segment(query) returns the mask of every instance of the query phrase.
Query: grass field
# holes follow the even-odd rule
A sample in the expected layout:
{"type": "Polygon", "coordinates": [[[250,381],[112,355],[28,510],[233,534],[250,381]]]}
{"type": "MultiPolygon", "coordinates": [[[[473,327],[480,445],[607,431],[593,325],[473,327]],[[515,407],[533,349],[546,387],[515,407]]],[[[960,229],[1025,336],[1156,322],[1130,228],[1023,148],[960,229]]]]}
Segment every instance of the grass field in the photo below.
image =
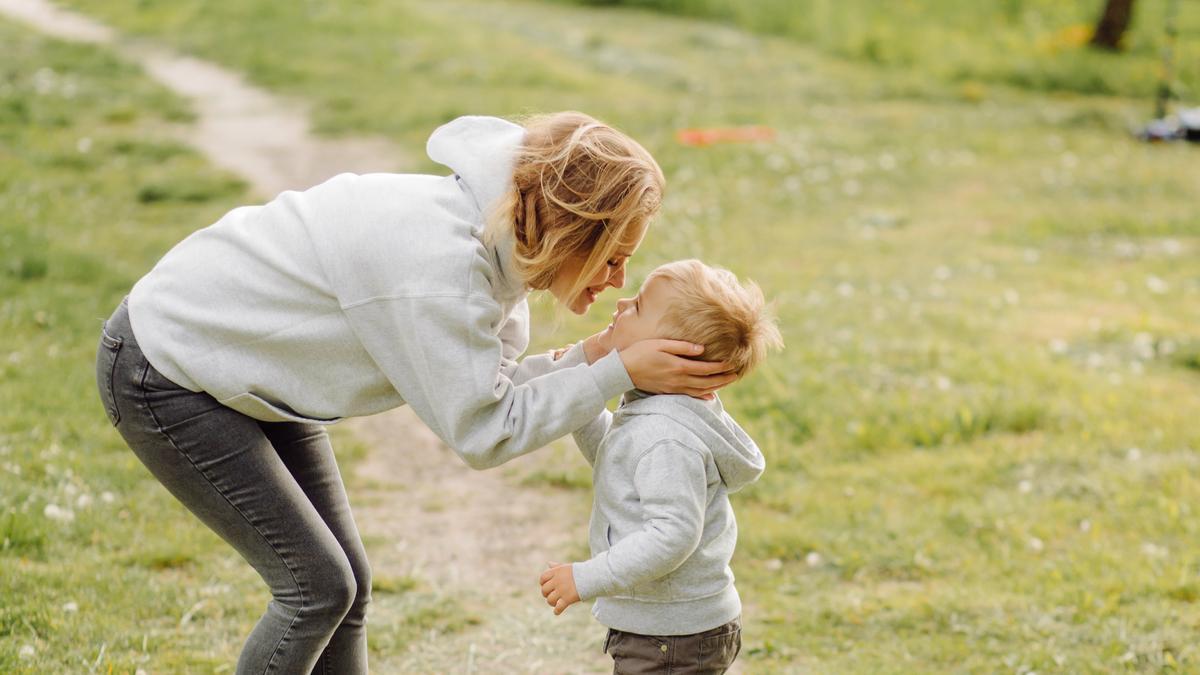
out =
{"type": "MultiPolygon", "coordinates": [[[[455,115],[577,108],[611,121],[643,141],[662,163],[670,185],[663,214],[633,265],[636,277],[666,260],[696,255],[755,279],[775,298],[788,349],[723,398],[768,454],[769,472],[735,501],[742,533],[735,568],[747,607],[745,661],[748,672],[1185,672],[1200,667],[1200,530],[1195,506],[1200,495],[1200,333],[1196,148],[1139,146],[1125,132],[1149,111],[1141,99],[1039,94],[989,81],[978,88],[924,73],[919,59],[902,78],[893,66],[841,60],[791,39],[764,37],[701,21],[555,3],[421,2],[277,3],[224,0],[73,0],[69,4],[135,34],[147,35],[240,70],[266,87],[312,100],[321,130],[391,135],[417,156],[429,129],[455,115]],[[673,140],[677,128],[748,123],[774,126],[774,143],[691,148],[673,140]]],[[[239,185],[157,134],[159,124],[188,116],[181,105],[99,51],[46,43],[0,25],[7,55],[0,97],[0,190],[5,404],[0,412],[0,502],[4,513],[0,568],[0,669],[73,670],[96,661],[129,670],[150,652],[158,663],[200,667],[228,661],[258,601],[245,592],[256,582],[210,554],[215,540],[170,506],[106,426],[90,382],[96,322],[165,247],[245,197],[239,185]]],[[[599,329],[616,294],[609,293],[591,319],[567,319],[557,333],[534,335],[540,349],[599,329]]],[[[531,480],[572,486],[588,499],[582,462],[548,462],[531,480]]]]}
{"type": "MultiPolygon", "coordinates": [[[[871,0],[625,0],[564,0],[586,5],[643,8],[726,21],[762,33],[788,37],[832,55],[881,67],[886,75],[921,79],[934,78],[961,86],[964,95],[981,95],[986,85],[997,84],[1048,92],[1064,91],[1149,97],[1156,87],[1162,68],[1169,0],[1136,0],[1132,20],[1118,55],[1087,48],[1104,0],[1005,0],[998,2],[964,2],[953,0],[907,0],[903,2],[878,2],[871,0]]],[[[1173,86],[1180,95],[1195,97],[1200,80],[1200,8],[1193,2],[1181,2],[1175,24],[1179,36],[1175,57],[1173,86]]]]}

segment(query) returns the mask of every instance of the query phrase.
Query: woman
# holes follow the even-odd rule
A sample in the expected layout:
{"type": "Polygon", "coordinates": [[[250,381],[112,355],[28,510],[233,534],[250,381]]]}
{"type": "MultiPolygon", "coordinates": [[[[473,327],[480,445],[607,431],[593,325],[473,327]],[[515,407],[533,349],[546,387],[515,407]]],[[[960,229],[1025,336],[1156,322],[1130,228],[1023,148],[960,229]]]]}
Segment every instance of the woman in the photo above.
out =
{"type": "Polygon", "coordinates": [[[522,127],[496,118],[463,117],[436,130],[427,143],[428,156],[455,172],[448,177],[385,174],[341,175],[304,192],[285,192],[266,205],[238,208],[178,244],[139,282],[105,325],[97,358],[97,380],[107,413],[132,450],[169,491],[244,557],[270,586],[273,598],[244,645],[236,672],[367,672],[364,616],[370,593],[370,570],[323,424],[408,404],[470,467],[491,468],[585,425],[611,397],[629,389],[705,395],[732,380],[719,365],[689,360],[698,350],[688,343],[649,341],[606,355],[590,338],[557,359],[547,355],[516,361],[528,344],[528,290],[546,290],[571,311],[583,314],[604,288],[623,286],[626,267],[660,202],[665,179],[652,157],[633,140],[583,114],[561,113],[535,118],[522,127]]]}

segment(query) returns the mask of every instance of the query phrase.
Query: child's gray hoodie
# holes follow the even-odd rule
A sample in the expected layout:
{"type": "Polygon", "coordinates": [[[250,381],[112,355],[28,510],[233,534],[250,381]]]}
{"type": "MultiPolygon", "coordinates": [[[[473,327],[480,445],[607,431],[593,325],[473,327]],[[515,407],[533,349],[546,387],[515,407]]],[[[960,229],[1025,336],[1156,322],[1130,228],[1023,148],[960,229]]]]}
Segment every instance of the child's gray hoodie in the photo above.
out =
{"type": "Polygon", "coordinates": [[[739,425],[724,411],[719,399],[705,401],[682,395],[649,395],[636,390],[626,393],[616,413],[605,412],[574,434],[577,444],[594,469],[594,499],[589,536],[592,559],[573,565],[574,580],[581,600],[597,599],[592,612],[602,624],[619,630],[648,635],[686,635],[711,629],[737,618],[742,610],[729,565],[737,538],[736,522],[727,495],[760,477],[765,465],[762,453],[739,425]]]}

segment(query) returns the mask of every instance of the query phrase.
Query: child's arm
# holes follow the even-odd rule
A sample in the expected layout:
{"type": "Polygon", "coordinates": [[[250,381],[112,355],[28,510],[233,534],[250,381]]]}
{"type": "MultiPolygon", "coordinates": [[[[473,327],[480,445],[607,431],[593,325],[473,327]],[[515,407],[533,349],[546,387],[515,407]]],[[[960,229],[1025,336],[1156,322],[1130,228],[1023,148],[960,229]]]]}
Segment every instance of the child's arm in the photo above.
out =
{"type": "Polygon", "coordinates": [[[573,432],[575,442],[581,453],[590,465],[594,465],[599,445],[612,423],[613,414],[605,408],[599,415],[586,425],[573,432]]]}
{"type": "Polygon", "coordinates": [[[570,575],[574,593],[582,600],[626,591],[642,583],[660,578],[674,570],[693,553],[701,540],[707,496],[706,460],[703,454],[674,441],[665,441],[656,445],[641,458],[635,471],[634,486],[643,509],[643,524],[641,530],[618,541],[608,550],[585,562],[573,564],[570,575]]]}
{"type": "Polygon", "coordinates": [[[500,372],[515,384],[519,385],[532,379],[560,369],[572,367],[589,362],[582,342],[549,352],[532,355],[518,361],[528,342],[528,309],[524,300],[513,312],[498,334],[502,343],[502,355],[500,372]]]}

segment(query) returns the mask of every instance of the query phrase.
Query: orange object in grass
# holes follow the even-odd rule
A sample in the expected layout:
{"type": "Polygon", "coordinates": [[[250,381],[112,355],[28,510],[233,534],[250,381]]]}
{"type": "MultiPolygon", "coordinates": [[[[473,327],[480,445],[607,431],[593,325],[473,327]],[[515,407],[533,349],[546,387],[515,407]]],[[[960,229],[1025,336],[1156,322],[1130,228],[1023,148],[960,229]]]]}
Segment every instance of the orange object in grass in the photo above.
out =
{"type": "Polygon", "coordinates": [[[775,132],[773,128],[765,126],[745,126],[741,127],[711,128],[695,128],[678,130],[676,137],[681,144],[690,146],[703,147],[721,143],[729,143],[767,141],[775,140],[775,132]]]}

